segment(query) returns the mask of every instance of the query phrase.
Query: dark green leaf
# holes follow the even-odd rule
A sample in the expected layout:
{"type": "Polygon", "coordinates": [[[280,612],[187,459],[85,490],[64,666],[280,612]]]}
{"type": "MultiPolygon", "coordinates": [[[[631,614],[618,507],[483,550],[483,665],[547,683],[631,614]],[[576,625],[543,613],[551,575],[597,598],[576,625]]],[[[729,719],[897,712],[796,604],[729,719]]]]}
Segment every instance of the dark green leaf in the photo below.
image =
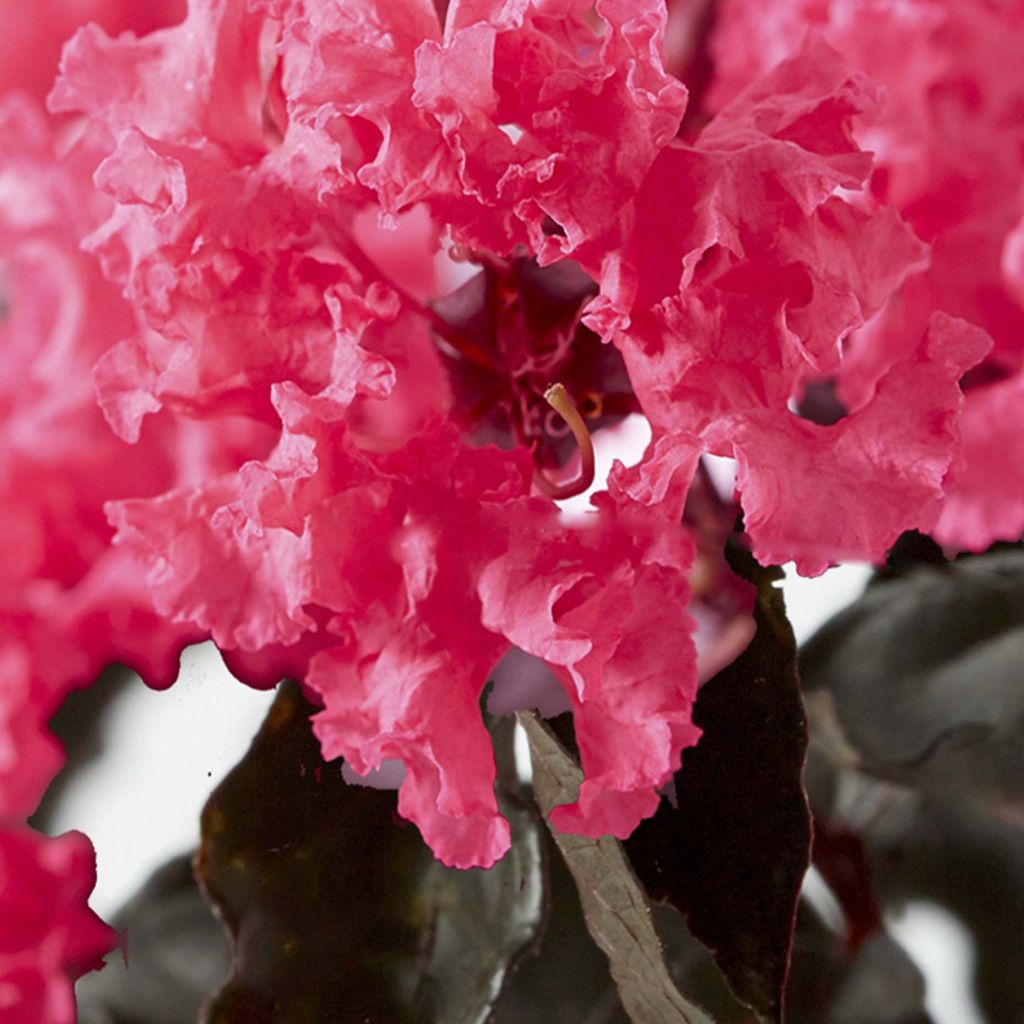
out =
{"type": "Polygon", "coordinates": [[[179,856],[160,869],[115,917],[112,923],[125,935],[125,955],[111,954],[103,971],[87,974],[76,985],[79,1024],[195,1024],[203,999],[226,978],[230,968],[230,948],[220,923],[198,890],[192,872],[192,857],[179,856]]]}
{"type": "Polygon", "coordinates": [[[875,585],[902,577],[919,568],[927,566],[942,567],[949,564],[941,548],[933,539],[918,531],[914,530],[902,533],[888,553],[885,565],[875,570],[869,585],[875,585]]]}
{"type": "Polygon", "coordinates": [[[976,945],[974,966],[976,995],[985,1020],[992,1024],[1019,1024],[1024,1018],[1024,972],[1020,971],[1022,923],[1024,919],[1024,821],[989,814],[966,802],[917,797],[888,813],[867,831],[866,842],[872,855],[872,869],[881,896],[896,907],[910,899],[925,900],[942,905],[963,922],[973,936],[976,945]]]}
{"type": "Polygon", "coordinates": [[[799,1024],[826,1024],[831,1003],[844,975],[849,955],[844,941],[819,916],[806,901],[800,901],[798,908],[791,949],[791,964],[787,980],[786,1001],[786,1015],[799,1024]]]}
{"type": "Polygon", "coordinates": [[[803,649],[801,665],[806,687],[830,694],[839,730],[863,769],[886,778],[939,791],[1003,800],[1024,800],[1024,691],[1021,666],[1024,662],[1024,552],[1011,550],[943,565],[922,566],[869,589],[861,599],[826,625],[803,649]]]}
{"type": "Polygon", "coordinates": [[[491,1024],[523,1024],[527,1022],[556,1022],[560,1024],[630,1024],[610,974],[607,959],[595,944],[588,931],[573,878],[547,830],[543,830],[548,868],[550,904],[539,946],[519,964],[501,996],[491,1024]]]}
{"type": "Polygon", "coordinates": [[[924,1008],[925,984],[921,973],[905,951],[887,935],[880,932],[873,936],[856,951],[831,1005],[827,1018],[828,1024],[927,1024],[929,1018],[924,1008]]]}
{"type": "MultiPolygon", "coordinates": [[[[576,882],[585,919],[595,941],[608,957],[610,968],[624,1006],[634,1024],[711,1024],[708,1017],[679,993],[668,972],[647,899],[629,865],[620,842],[612,837],[596,839],[551,830],[576,882]]],[[[526,731],[530,745],[536,796],[546,817],[553,806],[576,800],[583,773],[552,733],[533,712],[520,712],[518,718],[526,731]]]]}
{"type": "Polygon", "coordinates": [[[652,897],[669,902],[683,913],[693,934],[710,948],[737,996],[768,1020],[782,1020],[784,991],[799,888],[809,861],[810,819],[801,779],[807,741],[806,723],[796,671],[795,646],[780,591],[773,585],[778,571],[759,569],[748,556],[733,553],[744,575],[757,582],[754,637],[743,654],[701,688],[693,717],[705,732],[697,746],[684,752],[681,769],[675,776],[676,806],[664,799],[654,817],[642,823],[625,845],[633,866],[652,897]]]}
{"type": "MultiPolygon", "coordinates": [[[[216,997],[206,1019],[213,1024],[244,1024],[270,1020],[296,1024],[421,1024],[471,1024],[486,1019],[510,966],[533,939],[541,922],[543,906],[542,857],[536,813],[518,796],[518,784],[505,773],[499,787],[501,807],[513,825],[513,850],[491,870],[459,872],[438,866],[415,828],[396,817],[396,793],[345,784],[338,763],[324,764],[307,720],[312,709],[295,685],[284,684],[247,756],[213,793],[203,815],[203,837],[197,864],[202,881],[236,941],[235,974],[216,997]]],[[[507,750],[512,740],[510,721],[497,731],[496,742],[507,750]]]]}
{"type": "Polygon", "coordinates": [[[850,948],[843,938],[829,929],[805,902],[800,907],[793,942],[792,963],[787,990],[787,1014],[800,1024],[931,1024],[924,1008],[925,981],[907,953],[884,932],[878,932],[857,948],[850,948]]]}

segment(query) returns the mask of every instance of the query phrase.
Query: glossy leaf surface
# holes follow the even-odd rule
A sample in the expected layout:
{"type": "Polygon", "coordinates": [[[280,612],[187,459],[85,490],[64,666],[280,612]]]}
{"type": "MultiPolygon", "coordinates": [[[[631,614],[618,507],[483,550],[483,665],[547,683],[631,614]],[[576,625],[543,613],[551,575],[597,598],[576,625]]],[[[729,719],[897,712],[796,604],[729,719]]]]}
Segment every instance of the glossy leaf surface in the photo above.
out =
{"type": "MultiPolygon", "coordinates": [[[[206,1017],[210,1024],[247,1024],[255,1020],[342,1024],[400,1024],[405,1021],[472,1024],[486,1019],[510,966],[534,938],[543,912],[542,858],[535,812],[519,797],[514,776],[502,779],[500,801],[513,826],[513,850],[491,870],[459,871],[438,866],[416,829],[396,817],[396,793],[345,783],[338,763],[324,763],[308,722],[312,707],[293,684],[284,684],[247,756],[213,793],[203,815],[203,838],[197,862],[200,879],[232,932],[236,949],[234,975],[215,998],[206,1017]]],[[[498,760],[510,766],[511,721],[497,728],[496,743],[506,753],[498,760]]]]}
{"type": "Polygon", "coordinates": [[[781,1021],[797,899],[809,858],[810,817],[801,779],[808,735],[796,669],[795,643],[777,583],[778,570],[761,569],[743,552],[730,553],[735,567],[756,585],[755,635],[744,652],[700,689],[693,719],[705,732],[698,744],[685,752],[675,779],[675,803],[663,799],[656,814],[642,824],[625,844],[633,867],[654,899],[667,901],[683,913],[692,933],[710,948],[737,996],[768,1020],[781,1021]]]}
{"type": "MultiPolygon", "coordinates": [[[[551,830],[575,880],[589,930],[598,946],[605,952],[623,1004],[634,1024],[712,1024],[707,1016],[679,993],[669,974],[646,896],[631,869],[620,842],[612,837],[596,839],[551,830]]],[[[527,711],[518,716],[529,738],[534,774],[534,790],[546,817],[553,807],[576,799],[583,774],[578,765],[536,715],[527,711]]]]}
{"type": "Polygon", "coordinates": [[[882,777],[946,794],[955,793],[995,802],[1024,800],[1024,689],[1020,665],[1024,664],[1024,551],[1008,550],[945,564],[921,565],[872,586],[859,601],[828,623],[805,647],[801,663],[806,686],[831,694],[838,727],[862,769],[882,777]]]}

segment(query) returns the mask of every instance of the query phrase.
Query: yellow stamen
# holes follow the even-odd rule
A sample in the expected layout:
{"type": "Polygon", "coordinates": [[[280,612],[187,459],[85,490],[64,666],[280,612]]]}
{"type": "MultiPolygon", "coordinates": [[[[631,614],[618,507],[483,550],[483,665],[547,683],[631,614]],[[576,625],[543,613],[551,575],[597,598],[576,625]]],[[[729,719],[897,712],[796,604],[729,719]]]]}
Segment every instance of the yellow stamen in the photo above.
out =
{"type": "Polygon", "coordinates": [[[595,473],[595,459],[592,439],[585,423],[572,399],[563,385],[558,382],[548,387],[544,395],[545,401],[558,413],[570,428],[578,444],[580,453],[580,468],[576,478],[559,484],[554,482],[538,469],[535,476],[538,487],[544,494],[555,500],[564,500],[586,491],[593,484],[595,473]]]}

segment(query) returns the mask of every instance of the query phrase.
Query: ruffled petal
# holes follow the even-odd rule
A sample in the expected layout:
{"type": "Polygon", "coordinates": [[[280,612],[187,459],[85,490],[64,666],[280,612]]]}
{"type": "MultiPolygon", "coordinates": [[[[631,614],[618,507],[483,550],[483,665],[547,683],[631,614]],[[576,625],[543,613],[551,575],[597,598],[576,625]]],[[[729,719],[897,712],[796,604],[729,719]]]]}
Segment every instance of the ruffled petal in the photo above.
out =
{"type": "MultiPolygon", "coordinates": [[[[290,379],[312,393],[343,379],[348,349],[354,344],[382,352],[388,347],[388,330],[412,310],[422,311],[410,292],[392,285],[384,246],[359,214],[372,198],[350,174],[330,171],[339,143],[323,124],[310,125],[290,118],[281,93],[283,64],[272,48],[280,25],[263,6],[196,0],[182,26],[139,39],[127,35],[112,40],[94,27],[82,30],[69,45],[50,104],[54,110],[79,113],[106,151],[94,178],[99,189],[113,200],[113,211],[90,235],[85,246],[99,257],[107,277],[122,287],[142,323],[100,361],[95,375],[101,404],[113,428],[126,440],[135,441],[143,418],[164,407],[195,416],[242,414],[274,425],[273,385],[290,379]],[[367,250],[384,253],[382,269],[367,250]]],[[[412,265],[421,284],[432,281],[437,229],[429,219],[413,212],[390,225],[403,252],[403,272],[412,265]]],[[[444,399],[440,385],[429,397],[435,406],[444,399]]]]}
{"type": "MultiPolygon", "coordinates": [[[[533,525],[531,537],[517,532],[508,552],[489,564],[481,575],[479,586],[485,626],[505,634],[517,647],[548,662],[570,699],[585,777],[578,802],[555,809],[552,820],[559,828],[591,835],[628,835],[642,818],[655,812],[659,789],[678,768],[681,751],[696,742],[700,734],[691,717],[697,685],[693,624],[686,609],[690,594],[687,575],[694,553],[676,519],[660,516],[650,507],[625,496],[605,498],[602,509],[574,530],[551,516],[533,525]]],[[[690,473],[696,461],[691,453],[690,473]]]]}
{"type": "Polygon", "coordinates": [[[281,48],[285,63],[283,84],[293,118],[303,124],[333,124],[358,144],[339,147],[339,157],[357,167],[358,180],[375,190],[385,210],[393,214],[421,200],[452,225],[461,241],[502,252],[529,240],[544,263],[571,253],[580,245],[607,232],[639,184],[658,150],[675,135],[685,103],[685,90],[662,67],[661,48],[665,16],[659,4],[601,0],[594,9],[590,3],[566,2],[557,13],[547,5],[472,1],[451,3],[443,35],[429,3],[363,1],[354,9],[328,4],[295,5],[295,19],[287,18],[281,48]],[[379,146],[359,145],[371,123],[379,146]],[[552,220],[559,226],[555,235],[546,230],[552,220]]]}
{"type": "Polygon", "coordinates": [[[389,627],[386,641],[367,642],[362,628],[350,647],[327,650],[314,659],[306,680],[323,698],[326,709],[315,717],[314,726],[326,758],[342,756],[361,774],[378,767],[385,758],[401,758],[407,769],[400,793],[399,813],[415,822],[440,861],[455,867],[491,866],[509,847],[509,825],[498,812],[493,788],[495,771],[490,739],[480,717],[479,702],[489,672],[504,649],[501,640],[480,629],[474,650],[465,643],[465,630],[458,648],[447,649],[433,631],[409,618],[389,627]]]}
{"type": "Polygon", "coordinates": [[[0,1013],[15,1024],[74,1024],[76,1017],[73,982],[85,972],[102,966],[102,956],[115,945],[116,934],[88,908],[87,900],[95,884],[95,857],[86,836],[72,832],[51,840],[26,828],[0,829],[0,1013]]]}
{"type": "Polygon", "coordinates": [[[951,475],[944,507],[933,534],[940,542],[962,550],[984,551],[996,540],[1015,541],[1024,533],[1024,432],[1020,428],[1024,412],[1024,375],[1018,375],[988,386],[973,388],[967,392],[961,426],[963,441],[963,465],[951,475]]]}
{"type": "Polygon", "coordinates": [[[764,565],[794,559],[803,575],[814,575],[840,560],[879,560],[904,529],[930,529],[939,513],[947,474],[959,453],[959,413],[964,401],[957,381],[989,351],[992,341],[978,327],[935,313],[929,331],[912,357],[894,366],[879,384],[871,402],[833,426],[823,427],[791,416],[787,419],[753,415],[744,422],[716,427],[712,436],[723,446],[730,445],[739,463],[737,482],[755,555],[764,565]]]}
{"type": "Polygon", "coordinates": [[[796,53],[809,27],[821,34],[850,61],[885,87],[888,101],[870,124],[857,126],[858,140],[875,154],[875,168],[870,183],[871,202],[890,204],[931,246],[929,265],[907,279],[872,324],[850,336],[838,380],[838,394],[849,409],[869,402],[880,380],[900,361],[911,358],[936,309],[978,325],[992,337],[993,349],[987,360],[964,381],[967,397],[964,424],[966,467],[949,480],[953,491],[938,529],[949,544],[981,550],[997,538],[1019,535],[1019,505],[1012,481],[1019,479],[1014,442],[994,418],[983,428],[988,402],[1008,413],[992,383],[1016,376],[1024,362],[1024,304],[1022,300],[1019,239],[1022,208],[1019,143],[1013,125],[1024,102],[1024,80],[1016,71],[1016,40],[1024,29],[1024,12],[1015,5],[987,5],[961,0],[938,4],[922,0],[832,0],[811,6],[800,0],[772,0],[754,7],[737,0],[718,5],[712,41],[716,72],[707,97],[712,111],[729,102],[780,59],[796,53]]]}

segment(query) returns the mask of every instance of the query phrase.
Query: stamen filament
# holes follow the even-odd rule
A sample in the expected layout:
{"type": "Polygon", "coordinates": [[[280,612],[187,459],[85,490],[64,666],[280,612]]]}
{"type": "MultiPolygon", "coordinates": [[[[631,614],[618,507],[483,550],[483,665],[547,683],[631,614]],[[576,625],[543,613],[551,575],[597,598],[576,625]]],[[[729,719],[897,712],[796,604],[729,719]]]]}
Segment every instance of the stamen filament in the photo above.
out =
{"type": "Polygon", "coordinates": [[[545,401],[558,413],[570,428],[579,447],[580,455],[580,470],[575,478],[559,484],[553,481],[540,469],[536,470],[535,478],[539,489],[547,496],[555,500],[563,500],[577,495],[587,490],[593,483],[595,475],[595,458],[593,444],[589,431],[574,402],[563,385],[558,382],[548,387],[544,394],[545,401]]]}

